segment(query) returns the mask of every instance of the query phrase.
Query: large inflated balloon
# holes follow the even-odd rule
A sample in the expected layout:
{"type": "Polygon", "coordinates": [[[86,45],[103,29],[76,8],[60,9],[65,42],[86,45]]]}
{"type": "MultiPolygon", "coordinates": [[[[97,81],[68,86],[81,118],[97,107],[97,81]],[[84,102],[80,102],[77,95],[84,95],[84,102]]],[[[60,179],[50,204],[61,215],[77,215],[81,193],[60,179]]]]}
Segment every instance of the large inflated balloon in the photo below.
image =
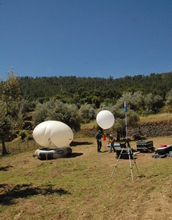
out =
{"type": "Polygon", "coordinates": [[[104,129],[108,129],[112,127],[114,123],[115,120],[113,115],[110,111],[106,110],[101,110],[103,111],[100,111],[97,115],[96,119],[97,123],[100,127],[104,129]]]}
{"type": "Polygon", "coordinates": [[[55,144],[51,142],[50,137],[50,129],[46,128],[50,126],[47,125],[52,122],[48,121],[44,121],[46,122],[43,122],[37,125],[33,131],[33,137],[38,144],[44,147],[48,147],[53,148],[57,146],[53,145],[55,144]],[[49,129],[49,133],[48,131],[49,129]]]}
{"type": "Polygon", "coordinates": [[[52,129],[51,130],[50,134],[52,142],[55,144],[58,144],[58,147],[63,147],[70,146],[68,145],[72,142],[73,138],[73,133],[70,127],[67,125],[61,122],[56,123],[56,126],[58,126],[58,129],[57,127],[52,129]]]}
{"type": "Polygon", "coordinates": [[[59,121],[53,121],[49,120],[51,121],[46,121],[41,123],[37,125],[33,131],[33,137],[38,144],[44,147],[51,148],[56,148],[67,147],[72,142],[73,138],[73,133],[70,127],[64,123],[63,123],[59,121]]]}

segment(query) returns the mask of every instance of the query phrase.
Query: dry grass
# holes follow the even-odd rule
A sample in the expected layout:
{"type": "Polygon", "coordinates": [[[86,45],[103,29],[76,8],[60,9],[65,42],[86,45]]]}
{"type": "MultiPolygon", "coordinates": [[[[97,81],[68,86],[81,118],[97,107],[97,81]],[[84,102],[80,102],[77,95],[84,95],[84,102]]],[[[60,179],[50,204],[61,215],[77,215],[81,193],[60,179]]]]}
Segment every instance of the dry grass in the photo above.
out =
{"type": "Polygon", "coordinates": [[[81,125],[81,129],[85,129],[85,128],[89,129],[93,128],[96,124],[97,123],[96,120],[94,120],[88,123],[83,124],[81,125]]]}
{"type": "MultiPolygon", "coordinates": [[[[154,122],[169,121],[171,121],[172,119],[172,113],[162,113],[158,114],[145,116],[140,116],[140,120],[139,123],[146,123],[150,122],[148,123],[154,122]]],[[[96,120],[92,121],[90,123],[84,124],[81,125],[81,129],[92,129],[96,124],[96,120]]]]}
{"type": "Polygon", "coordinates": [[[155,122],[167,121],[171,121],[172,119],[172,114],[170,113],[162,113],[160,114],[153,115],[143,116],[145,117],[141,116],[140,119],[140,123],[155,122]]]}
{"type": "MultiPolygon", "coordinates": [[[[153,159],[151,154],[142,153],[137,155],[136,163],[139,170],[139,175],[132,160],[132,164],[134,180],[132,182],[130,170],[129,160],[120,160],[112,178],[110,178],[113,169],[116,162],[115,153],[108,154],[107,142],[103,142],[102,153],[96,153],[96,143],[94,138],[85,138],[83,139],[75,139],[72,147],[73,153],[71,157],[47,161],[41,161],[32,157],[32,151],[18,154],[13,156],[1,157],[0,162],[0,219],[24,219],[62,219],[67,220],[86,219],[101,220],[112,219],[121,220],[130,219],[134,220],[157,219],[172,219],[171,205],[172,201],[172,158],[153,159]]],[[[160,143],[172,144],[172,137],[151,138],[156,149],[162,144],[160,143]]],[[[130,142],[131,147],[136,148],[136,141],[130,142]]]]}

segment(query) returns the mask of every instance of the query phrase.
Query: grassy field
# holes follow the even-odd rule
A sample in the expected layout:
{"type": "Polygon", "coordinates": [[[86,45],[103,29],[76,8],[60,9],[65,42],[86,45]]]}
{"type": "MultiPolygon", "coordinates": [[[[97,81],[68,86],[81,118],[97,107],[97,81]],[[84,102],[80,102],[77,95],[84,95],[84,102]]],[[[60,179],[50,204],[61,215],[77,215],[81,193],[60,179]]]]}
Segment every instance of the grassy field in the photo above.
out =
{"type": "Polygon", "coordinates": [[[160,114],[153,115],[143,116],[145,117],[141,116],[140,119],[140,123],[155,122],[167,121],[171,121],[172,119],[172,114],[170,113],[162,113],[160,114]]]}
{"type": "MultiPolygon", "coordinates": [[[[115,152],[110,154],[107,145],[107,141],[103,142],[102,153],[96,153],[96,142],[94,138],[80,138],[73,140],[72,153],[70,157],[61,159],[42,161],[32,157],[33,149],[26,152],[6,156],[0,158],[0,219],[8,220],[15,219],[21,219],[25,220],[34,219],[56,219],[73,220],[80,219],[107,220],[111,219],[122,220],[168,219],[172,219],[172,158],[154,159],[152,157],[153,153],[143,153],[137,154],[136,162],[139,172],[137,170],[133,160],[132,161],[132,168],[134,180],[132,182],[129,160],[120,159],[117,167],[112,177],[111,174],[117,161],[115,152]]],[[[172,137],[148,138],[153,140],[154,146],[157,149],[162,143],[172,145],[172,137]]],[[[131,140],[130,144],[132,148],[136,149],[136,142],[131,140]]]]}

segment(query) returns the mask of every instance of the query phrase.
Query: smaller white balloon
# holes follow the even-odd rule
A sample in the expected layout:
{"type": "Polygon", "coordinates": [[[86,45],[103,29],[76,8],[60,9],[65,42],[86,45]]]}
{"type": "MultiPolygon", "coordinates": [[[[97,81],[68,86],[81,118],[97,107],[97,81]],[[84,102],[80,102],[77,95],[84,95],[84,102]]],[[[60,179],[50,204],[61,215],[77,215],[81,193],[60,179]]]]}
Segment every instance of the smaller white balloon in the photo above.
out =
{"type": "Polygon", "coordinates": [[[110,111],[106,110],[104,110],[100,111],[97,115],[96,120],[98,125],[103,129],[108,129],[112,127],[115,121],[115,119],[113,115],[110,111]]]}

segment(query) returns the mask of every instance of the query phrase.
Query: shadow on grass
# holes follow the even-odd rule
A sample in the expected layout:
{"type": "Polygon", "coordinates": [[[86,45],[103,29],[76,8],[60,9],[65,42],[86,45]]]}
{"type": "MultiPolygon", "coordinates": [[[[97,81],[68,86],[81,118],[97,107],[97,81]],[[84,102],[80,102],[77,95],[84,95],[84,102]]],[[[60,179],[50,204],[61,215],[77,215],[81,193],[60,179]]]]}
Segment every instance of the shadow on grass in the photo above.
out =
{"type": "Polygon", "coordinates": [[[83,153],[73,153],[69,154],[66,158],[73,158],[83,155],[83,153]]]}
{"type": "Polygon", "coordinates": [[[72,147],[82,145],[90,145],[94,143],[92,142],[86,142],[88,141],[82,142],[78,142],[72,141],[74,142],[71,142],[70,146],[72,147]]]}
{"type": "Polygon", "coordinates": [[[32,196],[41,194],[42,195],[53,194],[55,193],[59,195],[70,194],[69,192],[61,188],[57,189],[53,189],[53,187],[51,184],[43,186],[38,186],[40,187],[30,184],[24,184],[18,185],[20,184],[15,185],[15,186],[7,184],[0,184],[0,204],[3,205],[12,205],[16,203],[15,199],[20,198],[26,198],[32,196]]]}
{"type": "Polygon", "coordinates": [[[106,150],[103,150],[105,151],[100,151],[101,155],[103,153],[108,153],[110,151],[106,150]]]}
{"type": "Polygon", "coordinates": [[[8,166],[0,167],[0,171],[7,171],[13,166],[9,165],[8,166]]]}
{"type": "Polygon", "coordinates": [[[145,178],[146,176],[143,174],[141,174],[137,177],[141,178],[145,178]]]}

